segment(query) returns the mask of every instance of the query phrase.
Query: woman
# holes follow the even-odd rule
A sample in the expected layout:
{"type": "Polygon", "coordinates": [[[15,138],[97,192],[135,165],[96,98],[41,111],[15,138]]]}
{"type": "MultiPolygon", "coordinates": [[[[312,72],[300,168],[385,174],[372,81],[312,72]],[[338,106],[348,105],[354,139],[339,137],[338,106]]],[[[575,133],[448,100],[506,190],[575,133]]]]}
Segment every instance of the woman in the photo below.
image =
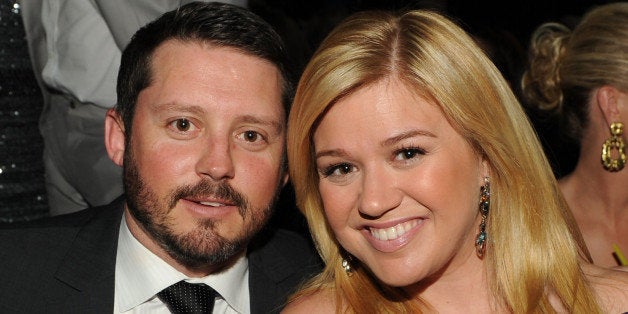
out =
{"type": "Polygon", "coordinates": [[[326,263],[325,270],[294,297],[286,312],[416,313],[426,311],[453,312],[550,312],[591,313],[628,310],[628,304],[614,301],[628,299],[626,273],[596,268],[585,263],[588,256],[534,132],[505,80],[469,36],[453,23],[437,14],[420,10],[398,15],[381,12],[360,13],[341,23],[323,42],[306,68],[299,84],[289,121],[288,136],[288,156],[298,204],[306,216],[319,252],[326,263]]]}
{"type": "Polygon", "coordinates": [[[533,35],[530,47],[530,67],[523,79],[524,94],[529,103],[556,115],[564,121],[565,133],[580,146],[580,153],[574,171],[560,179],[559,185],[576,219],[595,264],[610,267],[620,264],[614,252],[613,244],[628,254],[628,171],[623,169],[626,162],[624,143],[626,139],[624,126],[628,119],[628,3],[615,3],[598,7],[590,11],[573,31],[561,24],[549,23],[541,25],[533,35]]]}

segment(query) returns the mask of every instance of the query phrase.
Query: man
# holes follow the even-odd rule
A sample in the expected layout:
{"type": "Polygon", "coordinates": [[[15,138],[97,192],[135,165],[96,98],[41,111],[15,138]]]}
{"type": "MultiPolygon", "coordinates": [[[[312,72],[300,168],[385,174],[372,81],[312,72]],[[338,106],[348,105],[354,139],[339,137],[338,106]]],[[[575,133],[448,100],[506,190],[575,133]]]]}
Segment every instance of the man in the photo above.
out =
{"type": "MultiPolygon", "coordinates": [[[[138,29],[166,12],[192,1],[188,0],[39,0],[35,1],[21,1],[21,10],[29,47],[29,53],[44,101],[39,123],[39,129],[45,142],[43,156],[45,170],[47,206],[51,215],[58,215],[77,211],[84,208],[108,204],[123,192],[121,168],[115,165],[107,156],[104,144],[104,118],[106,111],[116,104],[115,84],[122,51],[138,29]]],[[[248,6],[247,0],[221,0],[244,6],[248,6]]]]}
{"type": "Polygon", "coordinates": [[[168,297],[181,282],[206,284],[214,289],[199,298],[211,301],[215,313],[277,313],[297,285],[318,269],[318,259],[304,240],[291,232],[263,230],[280,189],[287,181],[284,153],[287,106],[290,102],[291,87],[281,40],[271,27],[249,11],[233,5],[214,3],[191,3],[168,13],[138,31],[123,52],[118,80],[118,105],[107,113],[105,125],[105,146],[112,161],[123,167],[125,196],[108,205],[28,225],[24,228],[10,227],[0,232],[0,277],[0,312],[17,313],[147,313],[166,313],[177,308],[168,297]]]}

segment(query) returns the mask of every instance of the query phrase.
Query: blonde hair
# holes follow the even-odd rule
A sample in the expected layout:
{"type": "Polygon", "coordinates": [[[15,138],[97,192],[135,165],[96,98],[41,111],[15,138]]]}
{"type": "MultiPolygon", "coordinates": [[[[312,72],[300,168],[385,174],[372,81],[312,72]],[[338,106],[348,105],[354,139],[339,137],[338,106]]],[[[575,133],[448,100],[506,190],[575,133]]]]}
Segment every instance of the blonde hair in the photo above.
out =
{"type": "Polygon", "coordinates": [[[529,68],[524,74],[522,81],[523,94],[528,103],[541,109],[564,116],[567,123],[567,135],[579,142],[582,129],[586,127],[588,119],[588,102],[593,90],[606,84],[628,93],[628,3],[614,3],[597,7],[588,12],[573,30],[560,23],[545,23],[537,28],[531,38],[529,56],[529,68]]]}
{"type": "Polygon", "coordinates": [[[365,12],[354,15],[335,28],[322,43],[307,66],[300,80],[289,119],[288,136],[288,158],[298,206],[305,214],[318,250],[326,265],[325,270],[293,298],[297,298],[325,288],[335,293],[338,312],[371,313],[376,312],[415,313],[430,307],[426,302],[413,300],[399,288],[385,286],[370,274],[365,266],[354,260],[351,265],[358,268],[350,278],[341,267],[343,253],[325,217],[319,192],[312,137],[318,122],[330,107],[341,98],[362,87],[393,75],[409,85],[420,95],[437,103],[450,123],[490,165],[491,181],[491,209],[487,224],[488,240],[485,260],[492,296],[513,312],[553,312],[546,295],[547,288],[555,291],[570,312],[599,313],[595,299],[580,269],[578,261],[588,257],[583,241],[560,193],[551,170],[536,136],[520,105],[500,73],[466,33],[451,21],[436,13],[418,10],[399,15],[383,12],[365,12]]]}

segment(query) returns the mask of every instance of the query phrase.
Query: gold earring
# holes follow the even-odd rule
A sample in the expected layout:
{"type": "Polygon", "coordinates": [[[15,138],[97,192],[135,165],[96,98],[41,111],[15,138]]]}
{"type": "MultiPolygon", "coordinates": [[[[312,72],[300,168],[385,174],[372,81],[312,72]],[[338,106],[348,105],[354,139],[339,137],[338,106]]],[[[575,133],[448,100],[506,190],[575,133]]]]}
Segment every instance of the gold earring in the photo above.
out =
{"type": "Polygon", "coordinates": [[[610,126],[611,137],[605,141],[602,147],[602,163],[605,169],[610,172],[615,172],[619,171],[623,169],[626,163],[626,159],[625,146],[624,142],[622,138],[623,130],[623,123],[619,122],[613,122],[610,126]],[[611,153],[613,149],[617,150],[617,159],[613,159],[611,153]]]}
{"type": "Polygon", "coordinates": [[[342,261],[342,267],[348,276],[352,276],[353,273],[349,260],[343,258],[342,261]]]}
{"type": "Polygon", "coordinates": [[[341,261],[341,266],[342,268],[348,276],[352,276],[354,271],[354,269],[352,266],[353,259],[351,254],[343,250],[342,249],[341,256],[342,260],[341,261]]]}
{"type": "Polygon", "coordinates": [[[350,258],[349,259],[349,260],[343,258],[342,261],[342,267],[345,271],[346,274],[347,272],[347,276],[351,277],[353,274],[353,269],[351,269],[350,258]]]}

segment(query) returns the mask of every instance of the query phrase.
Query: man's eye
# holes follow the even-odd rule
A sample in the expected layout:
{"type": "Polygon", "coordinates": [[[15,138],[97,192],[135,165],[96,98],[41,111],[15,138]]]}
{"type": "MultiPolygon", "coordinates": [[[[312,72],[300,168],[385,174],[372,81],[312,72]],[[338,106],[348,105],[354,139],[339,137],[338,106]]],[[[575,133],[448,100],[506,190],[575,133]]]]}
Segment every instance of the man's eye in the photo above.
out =
{"type": "Polygon", "coordinates": [[[260,137],[259,133],[258,133],[254,131],[245,131],[243,134],[243,138],[247,141],[252,142],[256,142],[260,137]]]}
{"type": "Polygon", "coordinates": [[[189,131],[191,124],[189,120],[187,119],[176,119],[178,120],[174,121],[176,129],[179,131],[186,132],[184,131],[189,131]]]}

